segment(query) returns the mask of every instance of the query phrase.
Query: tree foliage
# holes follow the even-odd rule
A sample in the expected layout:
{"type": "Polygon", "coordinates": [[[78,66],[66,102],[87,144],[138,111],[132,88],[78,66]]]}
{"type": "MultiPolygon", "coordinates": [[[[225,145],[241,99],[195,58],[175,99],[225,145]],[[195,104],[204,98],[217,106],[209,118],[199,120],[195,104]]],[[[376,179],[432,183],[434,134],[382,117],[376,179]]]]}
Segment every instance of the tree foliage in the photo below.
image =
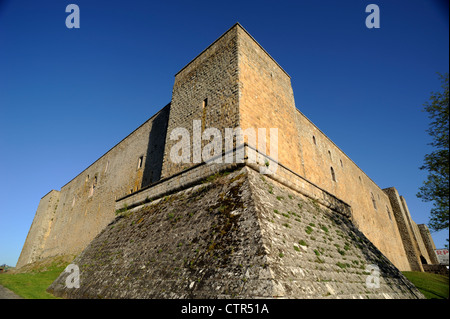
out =
{"type": "Polygon", "coordinates": [[[427,170],[428,174],[427,178],[419,189],[418,197],[427,202],[433,202],[429,224],[430,229],[436,231],[448,229],[449,225],[449,84],[448,73],[443,75],[439,74],[442,84],[443,92],[432,92],[429,102],[424,104],[424,111],[426,111],[431,122],[427,131],[432,138],[432,142],[428,144],[434,149],[430,154],[426,154],[424,160],[424,165],[419,168],[422,170],[427,170]]]}

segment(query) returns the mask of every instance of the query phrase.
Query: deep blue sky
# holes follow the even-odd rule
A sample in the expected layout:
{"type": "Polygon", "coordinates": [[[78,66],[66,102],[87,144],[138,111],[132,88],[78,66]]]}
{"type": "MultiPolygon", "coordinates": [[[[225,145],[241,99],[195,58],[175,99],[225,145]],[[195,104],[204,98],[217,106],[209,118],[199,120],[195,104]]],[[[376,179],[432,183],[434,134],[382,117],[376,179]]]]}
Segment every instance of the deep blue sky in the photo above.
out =
{"type": "MultiPolygon", "coordinates": [[[[59,189],[170,101],[175,73],[235,23],[239,21],[291,76],[297,107],[323,131],[382,188],[395,186],[406,199],[413,218],[419,224],[428,222],[431,204],[422,202],[415,196],[427,173],[419,170],[425,154],[430,151],[430,139],[426,132],[429,121],[422,109],[431,92],[439,90],[441,85],[436,72],[448,72],[449,46],[448,6],[445,1],[418,0],[274,1],[132,1],[42,0],[0,1],[0,264],[16,264],[41,197],[52,189],[59,189]],[[80,6],[81,29],[69,29],[65,27],[66,6],[72,2],[80,6]],[[378,4],[381,15],[381,29],[367,29],[365,7],[371,3],[378,4]]],[[[443,247],[449,231],[433,234],[437,247],[443,247]]]]}

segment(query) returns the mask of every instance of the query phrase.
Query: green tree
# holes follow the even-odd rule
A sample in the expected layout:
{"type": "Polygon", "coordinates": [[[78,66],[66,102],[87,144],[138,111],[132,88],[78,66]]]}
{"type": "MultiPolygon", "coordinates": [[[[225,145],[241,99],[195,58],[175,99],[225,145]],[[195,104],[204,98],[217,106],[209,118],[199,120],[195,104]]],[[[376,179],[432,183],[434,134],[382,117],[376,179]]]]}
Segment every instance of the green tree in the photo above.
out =
{"type": "Polygon", "coordinates": [[[428,114],[428,116],[431,121],[427,132],[432,138],[432,142],[428,144],[433,147],[433,151],[429,154],[425,154],[424,165],[419,169],[428,171],[427,178],[419,189],[417,196],[426,202],[433,202],[433,207],[430,213],[429,228],[433,231],[448,229],[449,225],[449,82],[448,73],[443,74],[439,74],[442,84],[443,91],[439,92],[432,92],[429,101],[424,104],[424,109],[428,114]]]}

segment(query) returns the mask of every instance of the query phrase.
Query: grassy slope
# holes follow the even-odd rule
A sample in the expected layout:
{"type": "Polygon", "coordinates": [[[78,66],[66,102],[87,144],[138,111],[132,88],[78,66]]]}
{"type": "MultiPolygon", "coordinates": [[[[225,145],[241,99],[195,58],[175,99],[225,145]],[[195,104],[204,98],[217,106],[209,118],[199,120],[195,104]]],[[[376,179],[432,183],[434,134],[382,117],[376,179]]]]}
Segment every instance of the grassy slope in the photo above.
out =
{"type": "Polygon", "coordinates": [[[46,290],[54,280],[58,277],[61,272],[63,272],[68,263],[60,260],[54,261],[49,265],[37,265],[37,266],[20,273],[8,272],[0,274],[0,284],[22,297],[28,299],[55,299],[54,296],[46,292],[46,290]]]}
{"type": "Polygon", "coordinates": [[[449,277],[444,276],[435,274],[419,272],[402,272],[425,296],[426,298],[430,299],[434,298],[441,299],[449,299],[449,277]]]}

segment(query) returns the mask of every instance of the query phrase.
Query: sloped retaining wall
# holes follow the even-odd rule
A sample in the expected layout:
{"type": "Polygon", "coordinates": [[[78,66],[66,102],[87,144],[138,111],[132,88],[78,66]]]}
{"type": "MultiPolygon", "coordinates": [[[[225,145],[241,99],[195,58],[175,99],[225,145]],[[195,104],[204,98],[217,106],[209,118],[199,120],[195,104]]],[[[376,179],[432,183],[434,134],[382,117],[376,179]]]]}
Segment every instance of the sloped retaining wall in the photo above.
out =
{"type": "Polygon", "coordinates": [[[68,288],[65,283],[68,273],[63,272],[47,291],[65,298],[328,298],[423,298],[421,294],[352,224],[348,219],[315,201],[295,192],[247,167],[243,167],[230,173],[217,174],[206,182],[121,213],[111,224],[107,226],[73,262],[80,270],[80,288],[68,288]],[[377,266],[378,272],[373,271],[373,266],[377,266]],[[368,279],[374,279],[368,286],[368,279]]]}

